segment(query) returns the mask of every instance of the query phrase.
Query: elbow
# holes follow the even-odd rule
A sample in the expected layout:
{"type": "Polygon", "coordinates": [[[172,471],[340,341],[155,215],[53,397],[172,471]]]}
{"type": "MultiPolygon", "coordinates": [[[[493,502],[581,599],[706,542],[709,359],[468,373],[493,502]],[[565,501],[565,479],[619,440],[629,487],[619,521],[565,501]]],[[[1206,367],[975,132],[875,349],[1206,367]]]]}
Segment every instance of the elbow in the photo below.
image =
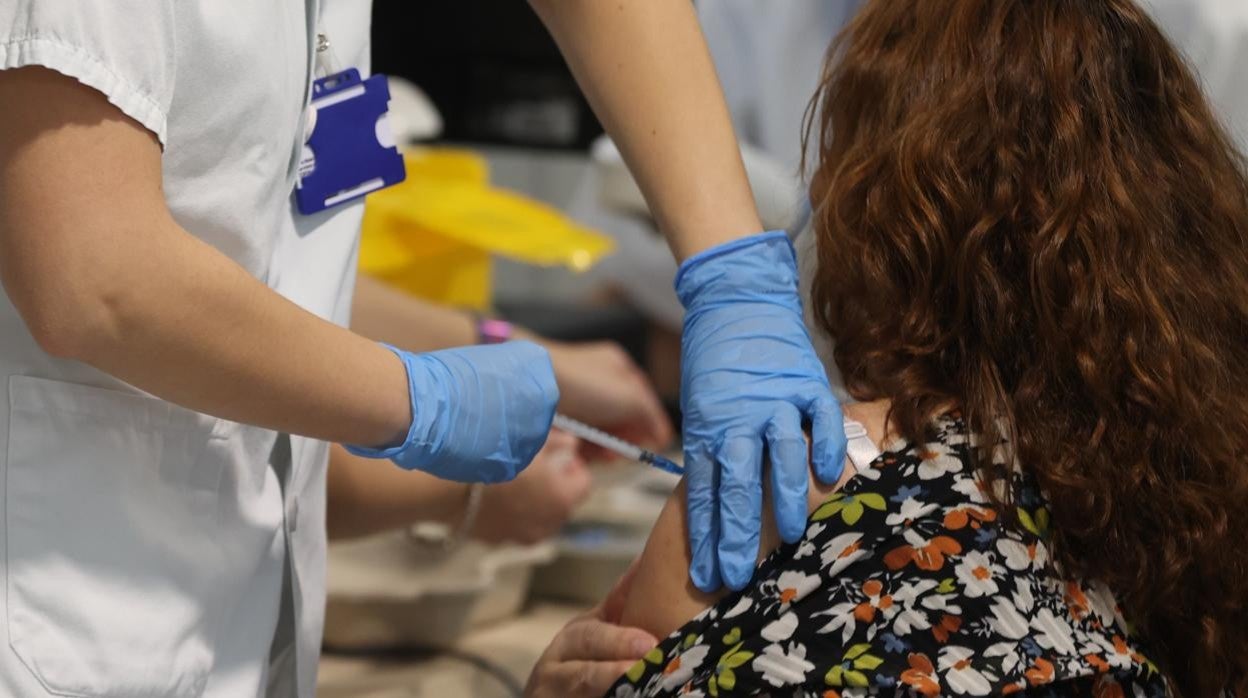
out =
{"type": "MultiPolygon", "coordinates": [[[[29,231],[30,239],[5,235],[7,231],[0,226],[0,284],[37,346],[51,356],[93,364],[101,351],[122,340],[122,327],[133,327],[143,299],[155,295],[139,287],[144,281],[144,275],[134,269],[135,255],[125,253],[126,245],[74,243],[73,237],[60,228],[52,227],[29,231]],[[44,242],[36,246],[34,238],[44,242]]],[[[112,238],[111,231],[97,229],[97,240],[112,238]]]]}
{"type": "Polygon", "coordinates": [[[121,341],[121,318],[126,314],[129,303],[125,294],[94,286],[79,285],[37,289],[23,300],[14,299],[16,307],[32,337],[41,350],[54,357],[94,364],[114,345],[121,341]]]}
{"type": "Polygon", "coordinates": [[[61,359],[77,359],[77,349],[79,342],[78,337],[71,337],[67,331],[59,327],[54,327],[44,323],[38,322],[33,323],[28,320],[27,325],[34,340],[41,350],[51,356],[61,359]]]}

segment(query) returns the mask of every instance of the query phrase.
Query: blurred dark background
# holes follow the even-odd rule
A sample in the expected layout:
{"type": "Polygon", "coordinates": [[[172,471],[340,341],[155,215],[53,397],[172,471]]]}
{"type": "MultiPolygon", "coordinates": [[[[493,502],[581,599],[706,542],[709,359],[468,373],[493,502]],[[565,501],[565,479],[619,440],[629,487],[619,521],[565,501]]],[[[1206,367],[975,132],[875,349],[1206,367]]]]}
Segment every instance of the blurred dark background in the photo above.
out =
{"type": "Polygon", "coordinates": [[[375,0],[373,32],[373,71],[401,76],[420,86],[431,98],[444,117],[446,141],[571,150],[583,149],[602,132],[551,38],[527,3],[520,0],[465,0],[455,1],[375,0]]]}

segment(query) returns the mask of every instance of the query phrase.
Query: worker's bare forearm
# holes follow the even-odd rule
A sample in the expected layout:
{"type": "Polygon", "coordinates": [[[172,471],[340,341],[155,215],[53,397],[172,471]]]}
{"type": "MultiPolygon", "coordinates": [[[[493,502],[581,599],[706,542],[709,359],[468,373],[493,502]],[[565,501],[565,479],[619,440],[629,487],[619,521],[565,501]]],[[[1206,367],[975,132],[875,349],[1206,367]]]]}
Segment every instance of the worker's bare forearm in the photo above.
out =
{"type": "Polygon", "coordinates": [[[43,68],[0,71],[0,188],[0,281],[37,342],[53,355],[85,362],[154,395],[215,416],[326,439],[374,445],[400,440],[411,420],[402,362],[380,346],[304,311],[259,282],[230,259],[181,228],[169,213],[161,187],[161,150],[153,135],[121,114],[97,92],[43,68]]]}
{"type": "Polygon", "coordinates": [[[678,258],[682,259],[711,246],[762,230],[723,96],[691,2],[662,0],[529,0],[556,39],[600,119],[621,150],[678,258]]]}
{"type": "Polygon", "coordinates": [[[107,322],[92,323],[97,330],[76,340],[75,357],[160,397],[220,417],[329,440],[375,445],[401,441],[408,423],[409,413],[404,367],[395,355],[374,343],[317,317],[273,292],[214,249],[176,229],[157,236],[166,238],[144,250],[129,246],[125,254],[111,260],[122,283],[96,294],[113,298],[107,322]]]}

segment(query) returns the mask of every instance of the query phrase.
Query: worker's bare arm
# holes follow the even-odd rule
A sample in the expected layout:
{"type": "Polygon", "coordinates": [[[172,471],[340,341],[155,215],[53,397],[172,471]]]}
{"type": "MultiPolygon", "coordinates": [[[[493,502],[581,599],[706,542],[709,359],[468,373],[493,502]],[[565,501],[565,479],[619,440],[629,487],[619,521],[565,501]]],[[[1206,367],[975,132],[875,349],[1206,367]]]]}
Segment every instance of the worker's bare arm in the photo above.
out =
{"type": "Polygon", "coordinates": [[[0,71],[0,228],[0,281],[37,342],[53,356],[82,361],[162,398],[212,415],[326,439],[372,444],[400,441],[411,419],[403,366],[394,355],[373,343],[306,312],[260,283],[227,257],[180,227],[166,206],[162,190],[161,147],[153,135],[122,114],[99,93],[43,67],[0,71]]]}
{"type": "Polygon", "coordinates": [[[720,86],[691,2],[605,2],[601,0],[529,0],[556,39],[600,119],[619,146],[679,260],[709,247],[762,230],[720,86]]]}

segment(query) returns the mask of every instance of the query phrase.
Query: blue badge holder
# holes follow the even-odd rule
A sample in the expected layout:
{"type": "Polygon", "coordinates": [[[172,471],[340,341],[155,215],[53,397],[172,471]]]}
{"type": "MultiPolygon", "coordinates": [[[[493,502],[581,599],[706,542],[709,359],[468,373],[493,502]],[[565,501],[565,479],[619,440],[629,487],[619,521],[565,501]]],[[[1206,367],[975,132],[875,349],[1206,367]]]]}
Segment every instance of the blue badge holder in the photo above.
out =
{"type": "Polygon", "coordinates": [[[311,106],[315,111],[315,123],[312,134],[303,148],[295,194],[297,208],[305,216],[363,197],[368,193],[402,182],[405,177],[404,164],[386,120],[390,96],[385,75],[375,75],[362,81],[357,70],[349,69],[313,82],[311,106]]]}

